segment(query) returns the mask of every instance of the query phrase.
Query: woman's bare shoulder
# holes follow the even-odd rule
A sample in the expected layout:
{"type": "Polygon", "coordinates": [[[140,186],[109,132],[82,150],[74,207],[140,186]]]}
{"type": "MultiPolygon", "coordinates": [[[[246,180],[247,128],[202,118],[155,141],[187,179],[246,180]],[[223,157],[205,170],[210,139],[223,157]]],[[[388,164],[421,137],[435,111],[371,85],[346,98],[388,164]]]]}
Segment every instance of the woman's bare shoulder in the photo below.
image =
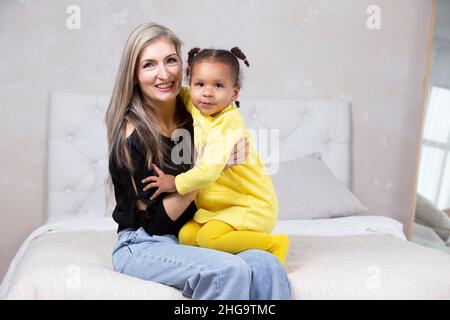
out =
{"type": "Polygon", "coordinates": [[[127,138],[132,134],[135,129],[134,125],[130,122],[127,122],[126,127],[125,137],[127,138]]]}

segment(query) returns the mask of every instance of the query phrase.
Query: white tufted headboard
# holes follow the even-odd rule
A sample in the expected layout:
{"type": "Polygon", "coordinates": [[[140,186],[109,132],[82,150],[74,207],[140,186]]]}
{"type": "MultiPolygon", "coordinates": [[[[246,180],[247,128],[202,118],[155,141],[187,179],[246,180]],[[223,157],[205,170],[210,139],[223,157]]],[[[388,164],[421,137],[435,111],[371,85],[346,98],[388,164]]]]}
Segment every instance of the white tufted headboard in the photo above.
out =
{"type": "MultiPolygon", "coordinates": [[[[350,182],[350,133],[351,128],[350,107],[347,102],[334,100],[308,100],[254,99],[240,99],[241,105],[240,111],[245,119],[247,128],[256,130],[265,129],[279,129],[279,161],[286,161],[316,152],[320,153],[324,161],[336,177],[348,187],[350,182]]],[[[260,150],[260,154],[264,159],[264,155],[260,150]]]]}
{"type": "Polygon", "coordinates": [[[51,94],[49,113],[48,152],[48,220],[59,220],[67,217],[82,216],[90,217],[103,216],[105,212],[105,182],[108,176],[106,128],[104,122],[104,118],[108,100],[107,95],[68,94],[60,93],[51,94]]]}
{"type": "MultiPolygon", "coordinates": [[[[51,95],[49,113],[48,152],[48,218],[53,221],[76,216],[92,217],[105,215],[106,183],[108,172],[106,132],[104,117],[109,97],[104,95],[75,94],[55,93],[51,95]]],[[[256,142],[263,129],[279,129],[279,161],[285,161],[300,157],[308,153],[319,152],[333,174],[347,186],[349,186],[350,144],[350,105],[344,101],[326,100],[285,100],[251,99],[240,99],[241,106],[240,110],[246,121],[247,127],[257,133],[256,142]]]]}

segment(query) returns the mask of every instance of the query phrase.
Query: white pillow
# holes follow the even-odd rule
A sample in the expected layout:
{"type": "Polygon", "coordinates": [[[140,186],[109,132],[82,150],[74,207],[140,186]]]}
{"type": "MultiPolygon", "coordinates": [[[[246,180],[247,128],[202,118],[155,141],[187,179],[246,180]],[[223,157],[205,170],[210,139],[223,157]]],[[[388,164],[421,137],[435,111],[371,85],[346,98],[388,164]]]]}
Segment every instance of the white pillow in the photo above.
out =
{"type": "Polygon", "coordinates": [[[320,154],[314,153],[303,157],[286,162],[280,162],[279,170],[277,174],[272,175],[272,181],[278,196],[279,204],[279,219],[311,219],[341,217],[366,213],[367,209],[360,202],[347,188],[343,183],[333,176],[332,172],[321,159],[320,154]]]}

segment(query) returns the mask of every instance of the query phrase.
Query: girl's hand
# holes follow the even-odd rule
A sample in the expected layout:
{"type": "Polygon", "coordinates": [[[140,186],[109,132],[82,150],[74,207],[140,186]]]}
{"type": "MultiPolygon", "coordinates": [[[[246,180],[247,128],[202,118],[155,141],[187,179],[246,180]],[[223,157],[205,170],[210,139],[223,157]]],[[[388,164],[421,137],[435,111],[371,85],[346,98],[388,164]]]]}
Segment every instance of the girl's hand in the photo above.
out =
{"type": "Polygon", "coordinates": [[[230,157],[225,167],[226,170],[236,164],[240,164],[244,162],[248,157],[249,153],[249,144],[248,139],[244,137],[245,138],[243,138],[237,142],[230,154],[230,157]]]}
{"type": "Polygon", "coordinates": [[[151,188],[158,187],[158,188],[153,194],[149,200],[153,200],[158,197],[160,193],[165,192],[176,192],[175,176],[163,174],[165,173],[154,164],[153,167],[157,175],[158,176],[150,176],[142,180],[142,184],[143,183],[151,182],[143,188],[143,191],[147,191],[151,188]]]}

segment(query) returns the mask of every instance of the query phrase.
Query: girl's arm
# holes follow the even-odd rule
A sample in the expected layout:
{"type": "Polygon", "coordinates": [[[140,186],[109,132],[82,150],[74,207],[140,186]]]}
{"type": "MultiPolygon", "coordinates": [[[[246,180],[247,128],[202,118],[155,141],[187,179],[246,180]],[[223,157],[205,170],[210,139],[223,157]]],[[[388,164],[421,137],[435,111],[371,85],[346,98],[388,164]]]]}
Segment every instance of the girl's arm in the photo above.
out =
{"type": "Polygon", "coordinates": [[[223,115],[209,132],[206,140],[206,144],[194,168],[184,173],[180,174],[175,177],[175,184],[177,192],[182,195],[203,187],[217,180],[227,164],[229,159],[230,154],[233,150],[234,146],[245,136],[243,130],[235,127],[232,115],[230,117],[223,115]]]}
{"type": "MultiPolygon", "coordinates": [[[[175,177],[171,175],[167,175],[162,172],[158,167],[154,166],[154,169],[158,176],[149,176],[142,180],[142,183],[146,183],[151,182],[145,186],[143,190],[144,192],[152,188],[158,188],[153,194],[150,200],[152,200],[158,196],[162,192],[173,192],[177,191],[175,181],[175,177]]],[[[247,138],[242,138],[238,143],[234,145],[224,169],[225,170],[237,164],[241,164],[248,158],[249,152],[249,143],[247,138]]]]}

